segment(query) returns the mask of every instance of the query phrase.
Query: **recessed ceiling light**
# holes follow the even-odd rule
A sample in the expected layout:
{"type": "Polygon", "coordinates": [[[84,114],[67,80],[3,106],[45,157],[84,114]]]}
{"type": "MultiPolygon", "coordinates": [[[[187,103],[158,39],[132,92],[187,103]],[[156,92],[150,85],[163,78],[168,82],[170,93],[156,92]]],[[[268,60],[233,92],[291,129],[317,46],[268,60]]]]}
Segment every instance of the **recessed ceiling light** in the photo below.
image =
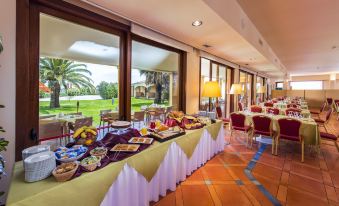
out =
{"type": "Polygon", "coordinates": [[[192,22],[192,26],[201,26],[203,22],[200,20],[196,20],[192,22]]]}

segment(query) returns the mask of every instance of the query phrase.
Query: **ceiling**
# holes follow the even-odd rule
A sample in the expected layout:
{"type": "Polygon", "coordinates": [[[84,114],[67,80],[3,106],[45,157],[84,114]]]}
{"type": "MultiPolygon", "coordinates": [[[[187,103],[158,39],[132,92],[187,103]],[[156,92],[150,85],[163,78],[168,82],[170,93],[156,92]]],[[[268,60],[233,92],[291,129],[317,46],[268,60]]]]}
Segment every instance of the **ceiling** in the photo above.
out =
{"type": "Polygon", "coordinates": [[[248,16],[279,58],[290,74],[295,75],[314,74],[335,72],[339,72],[339,0],[262,0],[258,1],[248,0],[237,0],[240,5],[248,16]]]}
{"type": "MultiPolygon", "coordinates": [[[[100,31],[47,15],[41,13],[40,18],[40,52],[41,56],[64,58],[82,62],[97,64],[117,66],[119,63],[119,37],[117,36],[100,31]]],[[[179,65],[179,54],[159,48],[144,44],[139,42],[133,41],[132,44],[132,69],[151,70],[166,71],[170,72],[174,71],[178,71],[179,65]]]]}
{"type": "Polygon", "coordinates": [[[134,22],[147,27],[199,49],[206,51],[212,54],[232,62],[252,69],[259,72],[267,73],[271,76],[281,77],[284,73],[278,68],[270,62],[253,46],[249,43],[238,33],[223,19],[217,14],[202,0],[162,0],[160,4],[158,0],[143,0],[141,4],[139,0],[84,0],[87,2],[110,11],[134,22]],[[204,25],[198,27],[192,27],[192,22],[197,19],[202,20],[204,25]],[[213,47],[208,48],[202,47],[205,43],[213,47]]]}

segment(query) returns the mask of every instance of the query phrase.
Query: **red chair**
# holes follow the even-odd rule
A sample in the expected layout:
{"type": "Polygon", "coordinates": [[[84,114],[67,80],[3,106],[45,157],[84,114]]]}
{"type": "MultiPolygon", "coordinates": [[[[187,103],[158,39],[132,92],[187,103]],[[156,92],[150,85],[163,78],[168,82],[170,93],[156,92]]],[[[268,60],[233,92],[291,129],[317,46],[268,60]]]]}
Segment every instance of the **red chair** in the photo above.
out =
{"type": "Polygon", "coordinates": [[[257,115],[252,117],[253,123],[253,130],[251,138],[251,146],[252,148],[253,141],[253,137],[254,137],[256,142],[256,136],[254,135],[261,135],[269,137],[272,137],[272,154],[274,154],[274,137],[272,127],[272,119],[266,116],[262,115],[257,115]]]}
{"type": "Polygon", "coordinates": [[[326,101],[329,106],[332,106],[333,100],[332,98],[326,98],[326,101]]]}
{"type": "Polygon", "coordinates": [[[298,106],[301,106],[295,103],[290,103],[292,104],[288,104],[287,107],[288,108],[298,108],[298,106]]]}
{"type": "Polygon", "coordinates": [[[243,104],[240,102],[238,102],[238,111],[243,111],[243,104]]]}
{"type": "Polygon", "coordinates": [[[289,118],[278,119],[278,131],[279,131],[275,141],[275,147],[276,145],[275,152],[276,156],[280,139],[283,139],[291,141],[296,141],[301,143],[301,154],[302,152],[301,162],[304,162],[304,140],[300,133],[300,128],[302,123],[298,120],[289,118]]]}
{"type": "Polygon", "coordinates": [[[325,101],[322,105],[322,106],[319,111],[313,111],[315,110],[312,111],[311,109],[310,113],[314,115],[317,115],[319,119],[319,116],[324,110],[326,106],[326,102],[325,101]]]}
{"type": "Polygon", "coordinates": [[[289,108],[285,110],[285,114],[287,117],[290,113],[295,114],[297,112],[299,116],[301,113],[301,109],[293,108],[289,108]]]}
{"type": "Polygon", "coordinates": [[[279,102],[276,100],[272,100],[272,102],[273,104],[279,102]]]}
{"type": "Polygon", "coordinates": [[[339,150],[339,148],[337,142],[338,137],[333,134],[322,132],[320,132],[320,137],[323,139],[329,140],[334,142],[334,143],[338,150],[339,150]]]}
{"type": "Polygon", "coordinates": [[[266,112],[270,114],[277,115],[281,114],[280,113],[280,110],[277,108],[268,107],[267,109],[266,107],[266,112]]]}
{"type": "Polygon", "coordinates": [[[258,113],[262,113],[262,108],[261,107],[256,105],[252,105],[251,108],[251,112],[258,113]]]}
{"type": "Polygon", "coordinates": [[[315,122],[317,123],[319,127],[324,127],[325,131],[327,132],[326,124],[327,124],[331,116],[332,112],[332,108],[331,108],[327,110],[326,114],[326,118],[324,119],[318,118],[314,118],[315,122]]]}
{"type": "Polygon", "coordinates": [[[238,113],[233,113],[230,115],[231,123],[231,135],[229,136],[233,137],[232,136],[233,131],[241,131],[247,134],[246,143],[248,146],[248,134],[251,130],[252,129],[251,126],[247,125],[245,125],[246,117],[244,114],[238,113]]]}
{"type": "Polygon", "coordinates": [[[273,107],[274,104],[271,102],[265,102],[264,105],[266,107],[273,107]]]}
{"type": "Polygon", "coordinates": [[[222,113],[221,107],[219,106],[216,107],[217,118],[223,121],[224,125],[226,125],[230,123],[230,119],[228,118],[223,118],[222,113]]]}

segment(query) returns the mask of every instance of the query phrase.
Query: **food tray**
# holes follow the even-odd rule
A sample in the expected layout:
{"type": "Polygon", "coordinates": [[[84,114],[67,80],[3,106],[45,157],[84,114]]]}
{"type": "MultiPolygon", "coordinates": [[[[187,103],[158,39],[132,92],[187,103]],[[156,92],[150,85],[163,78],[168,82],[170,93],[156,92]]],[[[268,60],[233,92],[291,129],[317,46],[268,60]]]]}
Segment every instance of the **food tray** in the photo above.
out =
{"type": "Polygon", "coordinates": [[[160,142],[164,142],[169,140],[186,134],[184,130],[177,132],[166,130],[167,131],[158,132],[160,133],[155,133],[153,132],[148,135],[150,137],[151,137],[160,142]]]}
{"type": "Polygon", "coordinates": [[[152,144],[153,140],[153,138],[141,137],[133,137],[127,142],[134,144],[152,144]]]}
{"type": "Polygon", "coordinates": [[[118,144],[114,146],[110,151],[115,152],[135,152],[139,149],[140,145],[136,144],[118,144]]]}

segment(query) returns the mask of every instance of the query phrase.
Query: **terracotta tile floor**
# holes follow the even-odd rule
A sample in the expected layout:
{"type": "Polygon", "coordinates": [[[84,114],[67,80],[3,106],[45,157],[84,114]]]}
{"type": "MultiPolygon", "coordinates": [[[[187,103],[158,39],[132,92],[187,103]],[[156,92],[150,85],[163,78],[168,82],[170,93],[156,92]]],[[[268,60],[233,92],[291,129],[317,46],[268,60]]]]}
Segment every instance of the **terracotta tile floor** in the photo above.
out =
{"type": "MultiPolygon", "coordinates": [[[[271,156],[271,147],[267,146],[265,150],[256,164],[252,171],[253,176],[265,187],[267,191],[284,205],[292,206],[333,205],[339,205],[339,154],[333,142],[326,141],[322,141],[321,150],[318,156],[306,151],[304,164],[300,162],[300,152],[299,145],[291,143],[282,143],[279,149],[278,156],[271,156]]],[[[258,146],[254,144],[253,149],[248,149],[243,145],[244,141],[242,134],[235,133],[231,145],[225,146],[225,150],[214,157],[202,167],[198,169],[185,181],[180,183],[175,192],[168,191],[167,196],[163,197],[156,203],[152,202],[151,205],[160,206],[180,206],[229,205],[273,205],[269,200],[245,174],[244,170],[251,159],[258,150],[258,146]]],[[[338,135],[339,131],[338,122],[335,115],[333,115],[327,127],[330,132],[338,135]]],[[[228,142],[229,139],[227,130],[225,137],[228,142]]]]}

